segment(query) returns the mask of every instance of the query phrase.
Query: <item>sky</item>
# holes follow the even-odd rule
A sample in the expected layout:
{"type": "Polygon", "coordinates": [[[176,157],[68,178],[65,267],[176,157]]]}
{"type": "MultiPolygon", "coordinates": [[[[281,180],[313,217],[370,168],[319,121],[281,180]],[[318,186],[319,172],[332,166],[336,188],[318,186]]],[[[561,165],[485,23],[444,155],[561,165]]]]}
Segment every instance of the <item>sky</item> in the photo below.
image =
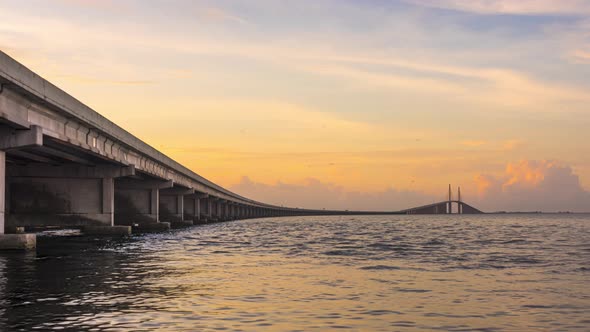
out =
{"type": "Polygon", "coordinates": [[[335,209],[394,210],[444,200],[448,184],[460,186],[464,200],[486,211],[590,211],[590,0],[327,0],[275,1],[37,0],[20,1],[0,0],[0,49],[133,134],[203,176],[246,197],[284,206],[335,209]]]}

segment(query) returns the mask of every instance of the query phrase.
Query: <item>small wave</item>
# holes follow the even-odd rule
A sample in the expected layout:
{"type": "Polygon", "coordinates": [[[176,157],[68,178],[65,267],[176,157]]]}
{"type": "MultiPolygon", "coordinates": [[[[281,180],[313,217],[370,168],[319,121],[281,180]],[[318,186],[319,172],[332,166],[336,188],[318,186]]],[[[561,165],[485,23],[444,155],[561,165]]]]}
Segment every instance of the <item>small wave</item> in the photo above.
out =
{"type": "Polygon", "coordinates": [[[510,240],[501,242],[503,244],[524,244],[529,242],[528,240],[522,239],[514,239],[510,240]]]}
{"type": "Polygon", "coordinates": [[[403,313],[399,311],[388,310],[382,309],[384,310],[370,310],[360,313],[364,315],[378,316],[394,314],[398,315],[402,315],[403,313]]]}
{"type": "Polygon", "coordinates": [[[355,256],[357,253],[357,251],[349,250],[332,250],[324,252],[325,255],[334,256],[355,256]]]}
{"type": "Polygon", "coordinates": [[[439,239],[432,239],[427,242],[423,244],[425,245],[442,245],[446,244],[445,242],[439,239]]]}
{"type": "Polygon", "coordinates": [[[397,288],[396,290],[400,292],[417,293],[425,293],[433,291],[431,290],[424,289],[420,289],[402,288],[397,288]]]}
{"type": "Polygon", "coordinates": [[[366,266],[359,268],[362,270],[401,270],[401,268],[396,266],[378,265],[374,265],[376,266],[366,266]]]}

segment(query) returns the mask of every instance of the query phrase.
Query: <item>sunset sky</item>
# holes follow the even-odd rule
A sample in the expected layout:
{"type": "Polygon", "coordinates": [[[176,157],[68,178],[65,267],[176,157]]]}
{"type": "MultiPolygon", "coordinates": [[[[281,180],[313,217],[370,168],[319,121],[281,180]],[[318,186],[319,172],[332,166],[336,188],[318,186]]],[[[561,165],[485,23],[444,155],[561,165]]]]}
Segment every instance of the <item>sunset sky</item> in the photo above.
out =
{"type": "Polygon", "coordinates": [[[0,0],[0,49],[127,130],[199,174],[238,193],[270,203],[311,208],[372,209],[392,210],[444,199],[448,183],[461,187],[465,200],[485,210],[561,210],[590,211],[590,0],[460,0],[206,1],[104,0],[18,1],[0,0]]]}

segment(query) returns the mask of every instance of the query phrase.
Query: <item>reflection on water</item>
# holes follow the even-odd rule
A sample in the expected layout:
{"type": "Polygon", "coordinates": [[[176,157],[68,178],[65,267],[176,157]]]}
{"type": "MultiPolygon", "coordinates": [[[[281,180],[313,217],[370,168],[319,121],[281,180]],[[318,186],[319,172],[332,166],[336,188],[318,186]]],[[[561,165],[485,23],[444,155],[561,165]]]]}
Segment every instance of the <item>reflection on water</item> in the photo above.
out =
{"type": "Polygon", "coordinates": [[[431,329],[457,331],[572,330],[587,331],[590,327],[590,215],[503,215],[499,216],[420,216],[302,217],[251,220],[208,225],[164,234],[135,236],[130,239],[98,239],[69,234],[55,234],[39,237],[37,253],[0,253],[0,331],[61,330],[123,331],[144,330],[194,331],[200,330],[301,331],[338,329],[382,331],[431,329]]]}

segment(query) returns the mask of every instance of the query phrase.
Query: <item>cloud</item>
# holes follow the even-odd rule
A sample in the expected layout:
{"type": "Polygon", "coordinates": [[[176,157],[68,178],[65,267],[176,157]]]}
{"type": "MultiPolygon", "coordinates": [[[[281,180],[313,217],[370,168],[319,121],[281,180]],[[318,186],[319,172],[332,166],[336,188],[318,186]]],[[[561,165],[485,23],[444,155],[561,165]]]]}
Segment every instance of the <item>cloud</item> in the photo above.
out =
{"type": "Polygon", "coordinates": [[[219,8],[209,7],[210,8],[205,8],[199,11],[199,16],[212,21],[226,21],[233,22],[241,24],[248,24],[249,22],[245,19],[241,17],[228,12],[219,8]]]}
{"type": "Polygon", "coordinates": [[[507,140],[502,143],[502,150],[505,151],[511,151],[523,145],[523,141],[518,139],[510,139],[512,140],[507,140]]]}
{"type": "Polygon", "coordinates": [[[73,82],[81,84],[93,84],[116,85],[146,85],[155,84],[156,82],[149,80],[115,80],[95,78],[91,77],[87,77],[72,75],[56,75],[56,77],[60,77],[73,82]]]}
{"type": "Polygon", "coordinates": [[[572,57],[575,63],[583,63],[590,64],[590,51],[582,50],[576,50],[572,52],[572,57]]]}
{"type": "Polygon", "coordinates": [[[79,7],[91,9],[108,10],[110,11],[124,8],[123,1],[105,0],[58,0],[66,5],[71,5],[79,7]]]}
{"type": "Polygon", "coordinates": [[[319,209],[361,210],[378,211],[394,211],[416,206],[432,203],[436,198],[427,194],[415,191],[399,190],[392,188],[382,191],[369,193],[365,192],[347,191],[341,186],[331,183],[326,183],[314,178],[309,178],[298,184],[290,184],[279,182],[272,184],[266,184],[252,181],[249,177],[244,176],[238,184],[229,187],[229,189],[244,196],[273,204],[293,207],[319,209]]]}
{"type": "MultiPolygon", "coordinates": [[[[538,211],[551,212],[562,211],[585,212],[590,211],[590,193],[582,188],[579,179],[570,166],[548,160],[537,161],[531,160],[522,160],[521,162],[508,163],[502,175],[480,174],[475,177],[475,183],[477,190],[477,197],[469,196],[467,202],[485,211],[538,211]]],[[[435,195],[413,190],[404,190],[393,188],[378,191],[366,192],[347,190],[342,186],[312,178],[308,178],[298,183],[285,183],[280,181],[273,184],[259,183],[245,176],[236,185],[228,186],[230,190],[254,199],[278,205],[303,208],[378,211],[395,211],[445,200],[444,195],[435,195]]]]}
{"type": "Polygon", "coordinates": [[[488,210],[527,211],[566,211],[585,212],[590,211],[590,192],[585,191],[581,185],[578,176],[573,171],[571,167],[555,161],[545,160],[539,161],[524,160],[514,163],[509,163],[500,177],[487,174],[479,174],[475,179],[478,189],[478,205],[488,210]]]}
{"type": "Polygon", "coordinates": [[[590,3],[585,0],[561,0],[557,1],[553,0],[405,0],[405,2],[422,6],[470,12],[481,14],[504,14],[527,15],[582,15],[590,13],[590,3]]]}
{"type": "MultiPolygon", "coordinates": [[[[384,48],[358,47],[357,43],[379,43],[382,37],[374,36],[366,40],[354,35],[339,39],[336,43],[324,37],[306,35],[283,38],[232,38],[224,34],[214,39],[209,35],[196,32],[189,37],[172,33],[165,29],[153,32],[152,25],[124,22],[111,23],[110,30],[126,32],[116,34],[95,23],[81,27],[72,22],[43,18],[40,24],[38,19],[24,18],[8,11],[0,15],[0,40],[5,39],[17,50],[35,45],[39,50],[30,53],[36,56],[56,53],[55,57],[71,59],[78,56],[84,60],[79,71],[90,71],[106,63],[120,68],[115,68],[120,75],[130,75],[136,72],[150,72],[142,64],[131,61],[124,62],[116,56],[121,52],[103,53],[104,49],[126,50],[131,53],[170,54],[187,54],[203,56],[227,56],[258,61],[281,66],[285,69],[336,78],[361,87],[378,88],[383,92],[388,91],[403,94],[408,91],[422,96],[427,95],[452,103],[459,102],[462,108],[475,110],[481,105],[512,110],[527,111],[549,110],[563,112],[565,104],[571,110],[571,104],[582,105],[590,101],[587,90],[578,84],[537,78],[534,74],[523,72],[523,66],[494,65],[494,60],[484,67],[464,61],[458,51],[454,51],[452,56],[444,56],[445,52],[425,52],[421,49],[404,52],[388,52],[384,48]],[[55,39],[54,35],[67,35],[68,39],[55,39]],[[305,48],[297,39],[305,37],[305,48]],[[16,37],[9,36],[14,31],[20,32],[16,37]],[[78,50],[72,50],[72,45],[77,45],[78,50]],[[41,24],[47,29],[39,30],[41,24]]],[[[247,23],[245,19],[235,15],[228,10],[216,8],[198,8],[197,15],[209,20],[218,20],[247,23]]],[[[463,42],[494,38],[494,36],[466,32],[459,29],[445,28],[439,34],[431,38],[453,41],[458,34],[463,42]]],[[[58,71],[68,73],[75,71],[76,65],[70,61],[58,71]]],[[[526,51],[534,41],[529,40],[518,45],[520,52],[526,51]]],[[[396,29],[388,29],[382,34],[397,40],[396,29]]],[[[417,28],[419,22],[407,22],[421,35],[427,32],[417,28]]],[[[579,61],[584,61],[586,53],[578,52],[573,55],[579,61]]],[[[491,50],[485,50],[478,55],[483,59],[488,57],[491,50]]],[[[82,1],[81,4],[92,5],[96,1],[82,1]]],[[[417,1],[434,6],[435,2],[417,1]]],[[[524,54],[516,57],[526,58],[533,55],[524,54]]],[[[389,22],[391,17],[379,17],[389,22]]],[[[442,2],[450,6],[454,1],[442,2]]],[[[570,34],[578,34],[578,28],[570,34]]],[[[471,2],[459,1],[466,4],[471,2]]]]}

